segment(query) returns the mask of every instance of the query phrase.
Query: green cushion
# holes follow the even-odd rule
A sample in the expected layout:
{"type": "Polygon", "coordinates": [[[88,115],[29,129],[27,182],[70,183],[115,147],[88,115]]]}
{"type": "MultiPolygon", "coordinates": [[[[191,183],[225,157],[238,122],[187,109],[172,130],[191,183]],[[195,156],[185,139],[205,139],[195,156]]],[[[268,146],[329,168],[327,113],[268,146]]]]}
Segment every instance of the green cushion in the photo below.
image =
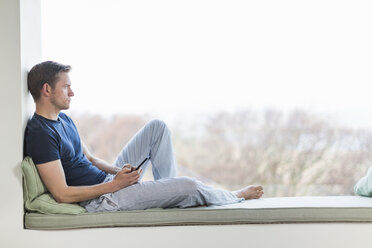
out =
{"type": "Polygon", "coordinates": [[[372,196],[372,167],[370,167],[368,171],[366,176],[362,177],[356,184],[354,187],[354,191],[357,195],[366,196],[372,196]]]}
{"type": "Polygon", "coordinates": [[[39,175],[36,167],[30,157],[26,157],[22,162],[21,167],[22,167],[23,181],[24,202],[26,211],[37,212],[47,214],[78,214],[86,212],[85,208],[82,207],[77,204],[57,203],[47,189],[43,183],[39,175]]]}

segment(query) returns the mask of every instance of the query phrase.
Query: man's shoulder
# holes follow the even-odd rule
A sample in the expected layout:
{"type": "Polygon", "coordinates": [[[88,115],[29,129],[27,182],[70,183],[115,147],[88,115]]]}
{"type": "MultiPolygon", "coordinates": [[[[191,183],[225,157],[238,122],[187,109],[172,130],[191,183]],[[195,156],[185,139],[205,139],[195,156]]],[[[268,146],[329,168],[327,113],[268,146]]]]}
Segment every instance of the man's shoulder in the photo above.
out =
{"type": "Polygon", "coordinates": [[[29,136],[30,136],[33,138],[41,136],[54,136],[55,131],[51,126],[51,124],[41,118],[39,118],[35,113],[28,121],[26,129],[26,137],[29,136]]]}
{"type": "Polygon", "coordinates": [[[28,120],[27,125],[27,129],[33,131],[40,131],[44,128],[41,127],[45,125],[44,124],[36,114],[35,114],[28,120]]]}
{"type": "Polygon", "coordinates": [[[25,154],[33,158],[35,164],[39,164],[55,160],[60,158],[58,154],[59,150],[60,138],[56,130],[54,129],[52,124],[36,115],[34,115],[28,122],[25,133],[24,140],[25,150],[25,154]]]}
{"type": "MultiPolygon", "coordinates": [[[[54,154],[51,150],[58,150],[59,144],[59,137],[55,130],[49,126],[40,119],[35,116],[29,120],[25,131],[24,142],[25,154],[33,158],[35,164],[44,163],[44,157],[50,156],[44,154],[54,154]]],[[[58,158],[57,156],[52,156],[54,157],[50,161],[54,160],[58,158]]]]}

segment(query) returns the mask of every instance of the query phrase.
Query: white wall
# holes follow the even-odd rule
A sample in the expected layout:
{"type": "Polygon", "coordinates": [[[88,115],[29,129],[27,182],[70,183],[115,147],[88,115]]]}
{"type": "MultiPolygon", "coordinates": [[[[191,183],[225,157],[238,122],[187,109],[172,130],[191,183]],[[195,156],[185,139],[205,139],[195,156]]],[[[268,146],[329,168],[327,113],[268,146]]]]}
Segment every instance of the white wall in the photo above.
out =
{"type": "Polygon", "coordinates": [[[0,224],[1,242],[7,242],[12,239],[17,240],[22,229],[22,213],[23,209],[22,204],[22,195],[21,180],[19,165],[22,158],[23,138],[22,132],[24,123],[24,115],[22,106],[24,97],[24,75],[21,52],[21,36],[20,1],[0,0],[0,81],[1,87],[0,108],[1,112],[0,133],[0,147],[1,159],[0,168],[1,182],[0,193],[2,197],[0,208],[0,215],[1,219],[0,224]]]}
{"type": "Polygon", "coordinates": [[[1,196],[0,205],[0,248],[13,247],[91,247],[132,247],[190,247],[194,246],[201,247],[225,247],[240,246],[246,243],[253,247],[369,247],[369,239],[372,228],[372,224],[326,224],[258,225],[208,226],[153,227],[145,228],[114,228],[59,231],[36,231],[23,229],[23,215],[20,164],[22,159],[23,137],[23,132],[26,120],[32,108],[32,104],[26,90],[26,73],[30,67],[40,61],[41,55],[40,28],[40,0],[0,0],[0,84],[1,88],[0,107],[1,118],[0,125],[0,170],[1,182],[0,192],[1,196]]]}

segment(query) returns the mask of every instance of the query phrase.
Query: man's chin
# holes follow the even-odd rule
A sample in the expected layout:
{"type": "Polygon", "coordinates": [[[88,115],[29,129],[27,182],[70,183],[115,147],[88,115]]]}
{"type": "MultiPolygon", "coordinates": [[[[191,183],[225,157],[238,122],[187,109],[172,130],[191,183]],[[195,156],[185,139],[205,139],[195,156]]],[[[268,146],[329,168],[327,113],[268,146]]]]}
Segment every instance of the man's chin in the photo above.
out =
{"type": "Polygon", "coordinates": [[[68,105],[66,105],[60,108],[60,110],[68,110],[70,107],[69,103],[68,105]]]}

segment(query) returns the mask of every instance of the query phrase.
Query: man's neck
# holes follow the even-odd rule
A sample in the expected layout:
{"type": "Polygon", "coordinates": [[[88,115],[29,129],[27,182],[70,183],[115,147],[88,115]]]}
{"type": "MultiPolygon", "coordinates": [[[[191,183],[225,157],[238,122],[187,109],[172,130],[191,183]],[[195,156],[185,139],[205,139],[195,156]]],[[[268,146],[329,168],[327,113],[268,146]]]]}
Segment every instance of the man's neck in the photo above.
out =
{"type": "Polygon", "coordinates": [[[45,106],[42,106],[38,104],[36,104],[36,114],[37,114],[45,118],[52,120],[57,120],[60,110],[57,110],[53,108],[45,106]]]}

